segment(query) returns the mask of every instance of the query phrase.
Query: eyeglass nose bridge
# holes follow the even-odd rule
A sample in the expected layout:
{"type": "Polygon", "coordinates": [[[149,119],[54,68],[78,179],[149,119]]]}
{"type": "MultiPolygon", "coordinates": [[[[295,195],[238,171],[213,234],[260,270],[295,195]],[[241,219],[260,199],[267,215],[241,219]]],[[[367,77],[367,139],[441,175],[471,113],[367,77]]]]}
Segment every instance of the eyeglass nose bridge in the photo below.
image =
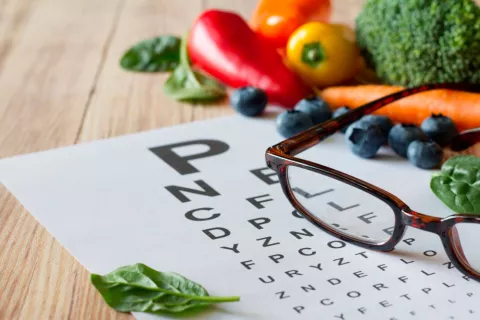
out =
{"type": "Polygon", "coordinates": [[[441,234],[441,218],[427,215],[411,210],[407,208],[402,210],[403,221],[405,225],[410,226],[414,228],[437,234],[441,234]]]}

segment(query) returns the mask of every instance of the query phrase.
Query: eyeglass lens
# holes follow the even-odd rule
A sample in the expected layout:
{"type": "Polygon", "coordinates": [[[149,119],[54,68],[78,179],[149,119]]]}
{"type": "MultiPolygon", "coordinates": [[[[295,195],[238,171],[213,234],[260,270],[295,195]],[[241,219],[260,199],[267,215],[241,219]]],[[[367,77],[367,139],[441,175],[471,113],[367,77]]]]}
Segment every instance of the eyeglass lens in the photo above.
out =
{"type": "Polygon", "coordinates": [[[395,214],[391,207],[386,203],[370,194],[350,185],[322,174],[296,166],[290,165],[287,169],[287,180],[294,197],[308,213],[316,218],[317,222],[332,227],[338,232],[353,238],[358,241],[372,243],[382,243],[390,239],[395,225],[395,214]]]}
{"type": "Polygon", "coordinates": [[[473,269],[480,274],[480,253],[479,249],[480,243],[480,224],[468,223],[458,223],[451,229],[451,239],[456,255],[459,257],[473,269]]]}

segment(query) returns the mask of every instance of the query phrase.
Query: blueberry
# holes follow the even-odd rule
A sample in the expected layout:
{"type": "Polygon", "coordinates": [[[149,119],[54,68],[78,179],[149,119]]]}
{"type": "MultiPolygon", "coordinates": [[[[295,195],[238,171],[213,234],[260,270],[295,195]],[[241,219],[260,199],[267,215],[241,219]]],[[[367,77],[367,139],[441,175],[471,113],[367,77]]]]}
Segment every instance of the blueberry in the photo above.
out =
{"type": "Polygon", "coordinates": [[[441,147],[435,142],[431,140],[425,141],[416,140],[411,143],[408,147],[407,155],[409,162],[418,167],[424,169],[431,169],[439,167],[441,163],[443,156],[443,151],[441,147]]]}
{"type": "Polygon", "coordinates": [[[253,87],[243,87],[233,91],[230,96],[230,103],[235,110],[241,114],[245,116],[251,117],[259,115],[264,111],[267,105],[268,99],[266,94],[263,90],[253,87]]]}
{"type": "Polygon", "coordinates": [[[458,130],[456,126],[452,120],[448,117],[441,115],[443,114],[434,115],[424,120],[421,125],[421,128],[425,135],[439,144],[443,146],[450,144],[453,137],[458,134],[458,130]]]}
{"type": "Polygon", "coordinates": [[[363,158],[373,158],[380,148],[385,142],[386,138],[381,128],[377,125],[365,123],[361,121],[357,121],[348,127],[346,133],[346,137],[347,143],[353,153],[363,158]]]}
{"type": "Polygon", "coordinates": [[[388,137],[388,135],[393,126],[393,122],[386,116],[370,115],[368,115],[363,117],[360,121],[370,124],[378,125],[384,133],[386,140],[388,137]]]}
{"type": "Polygon", "coordinates": [[[422,130],[415,125],[411,124],[396,124],[390,131],[388,138],[388,143],[393,150],[399,155],[406,158],[407,156],[407,149],[410,143],[416,140],[424,140],[424,136],[422,130]]]}
{"type": "MultiPolygon", "coordinates": [[[[332,114],[332,118],[337,118],[346,113],[350,111],[351,109],[348,107],[346,105],[335,110],[332,114]]],[[[349,127],[345,127],[341,129],[342,134],[343,133],[345,133],[348,128],[349,127]]]]}
{"type": "Polygon", "coordinates": [[[303,112],[307,114],[311,117],[314,125],[322,123],[330,119],[332,114],[329,105],[325,101],[320,98],[316,97],[313,97],[304,99],[298,102],[294,109],[295,110],[303,112]]]}
{"type": "Polygon", "coordinates": [[[276,122],[277,129],[279,133],[283,136],[287,138],[291,137],[313,126],[314,125],[310,116],[306,113],[295,110],[289,110],[283,112],[277,117],[276,122]]]}

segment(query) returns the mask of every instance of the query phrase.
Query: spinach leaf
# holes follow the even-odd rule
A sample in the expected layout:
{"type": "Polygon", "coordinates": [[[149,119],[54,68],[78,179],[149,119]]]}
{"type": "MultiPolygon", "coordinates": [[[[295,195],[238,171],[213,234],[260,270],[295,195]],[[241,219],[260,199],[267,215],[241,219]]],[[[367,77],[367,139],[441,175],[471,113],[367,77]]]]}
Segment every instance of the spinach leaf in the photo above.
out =
{"type": "Polygon", "coordinates": [[[141,263],[133,265],[121,267],[106,275],[102,276],[95,274],[91,274],[91,281],[96,288],[102,295],[108,305],[117,310],[123,312],[144,312],[160,314],[165,312],[176,313],[183,312],[190,309],[205,307],[217,303],[239,301],[240,297],[223,297],[209,296],[208,292],[200,285],[176,273],[159,272],[141,263]]]}
{"type": "Polygon", "coordinates": [[[164,85],[164,92],[176,100],[193,103],[212,102],[222,99],[226,96],[226,92],[225,87],[214,79],[194,71],[191,69],[186,46],[186,39],[183,39],[180,48],[180,64],[173,72],[164,85]]]}
{"type": "Polygon", "coordinates": [[[166,36],[160,36],[155,38],[142,41],[136,44],[125,53],[121,59],[120,63],[123,68],[131,71],[148,72],[160,72],[171,71],[179,65],[180,57],[180,49],[181,39],[177,37],[168,35],[166,36]]]}
{"type": "Polygon", "coordinates": [[[164,92],[176,100],[193,103],[205,101],[213,101],[225,97],[225,89],[214,80],[203,75],[184,68],[183,66],[179,66],[174,70],[172,74],[167,80],[164,85],[164,92]]]}
{"type": "Polygon", "coordinates": [[[433,177],[430,184],[433,193],[449,207],[457,213],[472,214],[480,214],[480,158],[475,156],[457,156],[450,159],[444,163],[439,174],[433,177]]]}

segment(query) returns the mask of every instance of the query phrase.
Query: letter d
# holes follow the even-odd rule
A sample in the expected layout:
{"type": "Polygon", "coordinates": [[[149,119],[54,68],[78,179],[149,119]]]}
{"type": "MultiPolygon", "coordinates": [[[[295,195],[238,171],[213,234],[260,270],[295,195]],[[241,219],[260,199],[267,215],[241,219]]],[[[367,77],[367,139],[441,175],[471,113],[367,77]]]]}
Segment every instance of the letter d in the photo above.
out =
{"type": "Polygon", "coordinates": [[[231,233],[228,229],[221,227],[213,227],[215,228],[211,228],[202,230],[210,239],[214,240],[226,237],[230,235],[231,233]]]}

